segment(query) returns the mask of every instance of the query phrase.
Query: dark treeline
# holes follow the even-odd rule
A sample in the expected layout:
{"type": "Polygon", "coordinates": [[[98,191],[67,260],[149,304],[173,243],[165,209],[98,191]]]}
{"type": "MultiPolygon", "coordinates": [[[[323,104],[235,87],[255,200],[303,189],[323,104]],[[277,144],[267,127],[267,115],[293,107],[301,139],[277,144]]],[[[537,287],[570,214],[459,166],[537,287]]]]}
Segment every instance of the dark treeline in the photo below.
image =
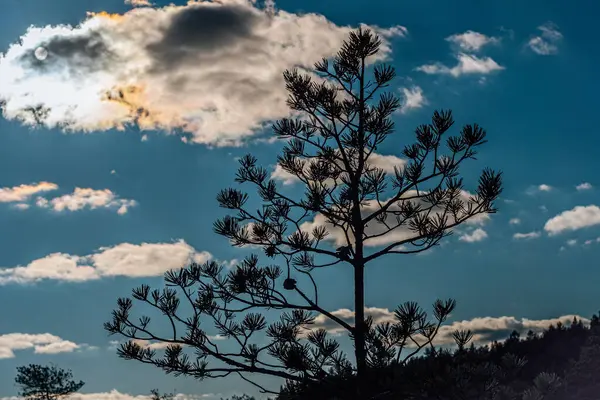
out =
{"type": "MultiPolygon", "coordinates": [[[[404,364],[394,364],[381,368],[371,368],[366,378],[367,398],[381,400],[403,399],[410,400],[600,400],[600,316],[593,315],[588,325],[575,318],[569,325],[551,325],[541,333],[528,332],[523,338],[514,330],[505,341],[493,341],[490,345],[474,346],[450,350],[430,348],[420,356],[411,358],[404,364]]],[[[83,382],[75,383],[70,381],[71,373],[52,367],[29,366],[19,368],[16,383],[24,390],[19,393],[28,399],[58,399],[75,392],[83,386],[83,382]]],[[[353,376],[345,379],[330,378],[319,383],[284,385],[279,395],[270,398],[274,400],[338,400],[355,399],[353,376]]],[[[151,390],[151,400],[174,400],[174,394],[161,394],[156,390],[151,390]]],[[[249,395],[236,396],[229,400],[257,400],[249,395]]]]}
{"type": "MultiPolygon", "coordinates": [[[[370,371],[366,386],[372,399],[453,400],[519,399],[530,400],[600,400],[600,318],[595,314],[587,326],[580,320],[574,319],[571,324],[565,326],[560,322],[537,334],[530,330],[524,338],[516,330],[504,341],[494,341],[489,345],[468,347],[463,349],[429,349],[420,357],[412,358],[404,365],[394,365],[370,371]]],[[[352,383],[346,380],[331,380],[320,384],[312,384],[308,386],[296,385],[284,387],[277,400],[303,399],[353,399],[352,383]]]]}

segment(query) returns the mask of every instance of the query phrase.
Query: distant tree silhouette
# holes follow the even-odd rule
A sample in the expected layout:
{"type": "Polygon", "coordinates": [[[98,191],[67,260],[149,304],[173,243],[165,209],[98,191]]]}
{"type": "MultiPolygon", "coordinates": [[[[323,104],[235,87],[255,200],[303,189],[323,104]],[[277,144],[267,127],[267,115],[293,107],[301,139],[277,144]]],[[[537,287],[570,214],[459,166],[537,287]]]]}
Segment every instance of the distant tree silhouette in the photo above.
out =
{"type": "Polygon", "coordinates": [[[150,400],[174,400],[176,396],[172,393],[167,393],[161,394],[158,389],[153,389],[150,391],[151,395],[150,400]]]}
{"type": "Polygon", "coordinates": [[[49,366],[45,366],[34,364],[26,366],[17,367],[17,375],[14,382],[21,387],[19,395],[29,400],[57,400],[68,396],[80,390],[84,385],[83,381],[77,382],[73,380],[71,371],[61,369],[53,365],[49,366]]]}
{"type": "MultiPolygon", "coordinates": [[[[405,165],[389,173],[375,164],[376,151],[394,130],[393,116],[401,102],[393,93],[378,93],[396,77],[392,66],[377,64],[369,80],[370,61],[379,52],[381,40],[367,28],[352,32],[333,61],[325,59],[315,65],[317,79],[294,70],[284,72],[290,109],[301,115],[298,119],[285,118],[272,125],[276,136],[287,141],[277,164],[306,187],[303,200],[286,194],[252,154],[241,158],[236,182],[254,185],[262,201],[262,207],[254,212],[247,204],[250,196],[235,187],[220,192],[217,197],[220,206],[236,213],[216,221],[214,231],[228,238],[234,246],[261,247],[268,258],[277,258],[282,265],[260,265],[257,255],[250,256],[230,271],[215,261],[165,273],[167,288],[152,291],[147,284],[133,290],[133,298],[163,312],[174,330],[166,336],[149,330],[150,317],[132,318],[133,299],[123,297],[104,329],[131,339],[153,340],[170,344],[162,357],[130,340],[117,351],[121,357],[155,365],[167,372],[202,378],[236,374],[247,380],[249,373],[281,377],[290,384],[305,385],[331,377],[358,377],[356,398],[365,398],[368,372],[393,363],[402,363],[432,343],[440,326],[455,307],[455,300],[435,301],[432,321],[416,303],[408,302],[397,308],[394,321],[376,327],[365,315],[364,275],[366,265],[388,254],[416,254],[437,245],[455,227],[479,215],[495,213],[494,202],[501,192],[501,174],[485,168],[474,195],[465,193],[458,169],[464,161],[475,158],[478,147],[486,142],[486,131],[476,124],[464,126],[459,135],[446,137],[454,122],[451,111],[434,112],[431,122],[416,128],[416,143],[404,147],[405,165]],[[313,272],[343,264],[354,274],[354,323],[349,323],[321,306],[313,272]],[[353,364],[340,349],[339,343],[322,330],[306,330],[317,315],[325,316],[349,334],[355,345],[353,364]],[[236,351],[210,337],[203,326],[211,319],[221,336],[231,339],[236,351]],[[269,310],[282,310],[279,321],[268,323],[262,312],[269,310]],[[318,216],[326,221],[307,230],[302,226],[318,216]],[[180,312],[181,298],[190,313],[186,318],[180,312]],[[268,344],[256,337],[256,332],[265,332],[268,344]],[[192,359],[184,351],[184,346],[196,351],[192,359]],[[327,239],[333,236],[339,244],[336,250],[327,239]]],[[[456,333],[455,340],[463,347],[470,338],[469,332],[456,333]]]]}

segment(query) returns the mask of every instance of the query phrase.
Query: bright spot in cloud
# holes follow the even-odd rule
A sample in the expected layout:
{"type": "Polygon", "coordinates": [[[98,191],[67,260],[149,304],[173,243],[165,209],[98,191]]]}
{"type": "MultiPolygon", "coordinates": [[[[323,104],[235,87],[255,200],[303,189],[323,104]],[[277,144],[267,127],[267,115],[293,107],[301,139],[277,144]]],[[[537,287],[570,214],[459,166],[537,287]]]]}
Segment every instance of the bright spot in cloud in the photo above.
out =
{"type": "Polygon", "coordinates": [[[38,47],[34,52],[35,57],[39,60],[42,61],[46,59],[48,55],[48,51],[43,47],[38,47]]]}

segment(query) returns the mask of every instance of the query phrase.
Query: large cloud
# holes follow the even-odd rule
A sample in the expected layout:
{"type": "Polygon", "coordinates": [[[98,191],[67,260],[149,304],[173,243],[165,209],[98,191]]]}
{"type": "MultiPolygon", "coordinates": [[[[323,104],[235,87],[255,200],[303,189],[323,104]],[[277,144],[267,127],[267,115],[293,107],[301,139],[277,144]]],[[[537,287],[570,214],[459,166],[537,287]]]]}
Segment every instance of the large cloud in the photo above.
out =
{"type": "MultiPolygon", "coordinates": [[[[190,135],[189,141],[217,145],[236,144],[252,135],[269,121],[290,115],[282,72],[292,67],[309,68],[323,57],[334,56],[352,28],[337,26],[319,14],[299,15],[269,8],[259,9],[253,0],[216,0],[211,1],[191,1],[185,6],[146,7],[133,9],[124,14],[89,13],[87,18],[76,27],[66,25],[38,27],[32,27],[0,57],[0,100],[5,118],[19,120],[28,125],[42,124],[46,127],[57,127],[69,131],[95,131],[113,128],[122,129],[128,124],[136,124],[141,129],[180,130],[190,135]]],[[[390,55],[389,37],[406,35],[406,29],[402,27],[383,29],[376,28],[382,35],[383,44],[380,59],[390,55]]]]}
{"type": "Polygon", "coordinates": [[[62,253],[56,253],[31,261],[28,265],[0,269],[0,284],[17,283],[30,283],[45,280],[52,280],[74,282],[81,282],[99,279],[105,277],[125,276],[130,277],[142,277],[161,276],[165,271],[186,267],[191,261],[204,262],[213,257],[207,252],[197,252],[183,240],[170,243],[146,243],[138,244],[122,243],[112,247],[102,247],[95,253],[84,256],[73,255],[62,253]]]}
{"type": "Polygon", "coordinates": [[[0,335],[0,359],[15,358],[15,351],[33,349],[35,354],[53,354],[71,352],[78,350],[93,349],[93,347],[85,344],[78,344],[48,333],[38,334],[12,333],[0,335]]]}

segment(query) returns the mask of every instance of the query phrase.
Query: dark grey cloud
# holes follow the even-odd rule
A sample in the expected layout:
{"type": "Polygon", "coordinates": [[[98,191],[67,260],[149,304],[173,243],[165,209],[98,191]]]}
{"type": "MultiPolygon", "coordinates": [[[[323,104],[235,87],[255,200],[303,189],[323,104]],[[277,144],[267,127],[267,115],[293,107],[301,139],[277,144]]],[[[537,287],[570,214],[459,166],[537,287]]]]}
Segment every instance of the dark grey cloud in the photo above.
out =
{"type": "Polygon", "coordinates": [[[21,57],[21,61],[25,63],[29,66],[42,71],[47,70],[59,64],[66,64],[72,71],[88,72],[104,70],[110,62],[114,61],[114,55],[104,40],[102,34],[98,32],[92,31],[80,36],[56,36],[47,41],[39,43],[39,46],[45,48],[49,54],[45,60],[41,60],[37,59],[34,53],[35,49],[25,54],[21,57]]]}
{"type": "Polygon", "coordinates": [[[162,39],[149,45],[146,48],[156,61],[160,69],[171,68],[190,60],[200,58],[204,55],[209,55],[243,40],[254,40],[253,29],[260,20],[260,16],[250,8],[237,5],[223,5],[216,7],[202,5],[185,7],[173,15],[170,25],[165,31],[162,39]]]}

